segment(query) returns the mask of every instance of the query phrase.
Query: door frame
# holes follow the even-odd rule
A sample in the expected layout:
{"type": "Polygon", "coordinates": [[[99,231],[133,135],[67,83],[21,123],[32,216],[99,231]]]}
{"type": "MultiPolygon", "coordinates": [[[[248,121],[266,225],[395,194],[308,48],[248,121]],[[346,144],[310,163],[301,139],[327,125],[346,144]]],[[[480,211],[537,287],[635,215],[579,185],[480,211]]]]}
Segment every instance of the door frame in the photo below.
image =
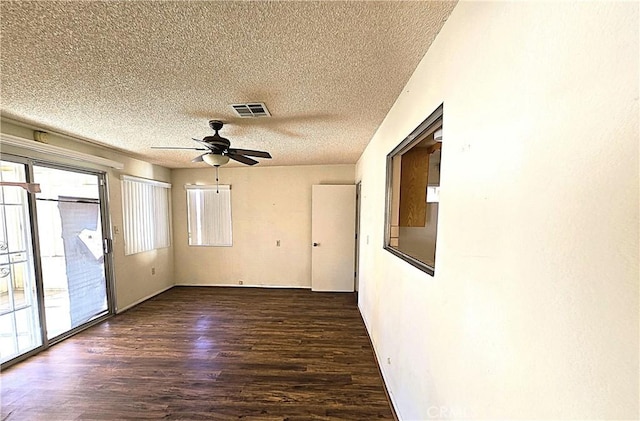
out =
{"type": "Polygon", "coordinates": [[[356,203],[355,244],[355,271],[354,288],[356,295],[357,299],[359,291],[360,269],[360,249],[361,237],[360,233],[361,229],[361,201],[362,181],[358,181],[356,184],[356,203]]]}
{"type": "Polygon", "coordinates": [[[26,182],[31,183],[35,181],[33,165],[68,171],[89,174],[97,176],[99,185],[99,195],[103,244],[105,283],[107,302],[107,310],[105,314],[53,338],[47,339],[43,275],[40,248],[36,201],[35,193],[27,193],[29,213],[29,220],[31,228],[31,244],[33,259],[40,325],[40,332],[42,345],[5,362],[0,365],[0,370],[3,370],[14,364],[26,359],[75,334],[99,323],[113,316],[116,311],[114,272],[111,221],[111,215],[109,211],[108,176],[106,171],[74,166],[40,159],[29,158],[13,154],[1,153],[0,159],[25,165],[26,182]]]}

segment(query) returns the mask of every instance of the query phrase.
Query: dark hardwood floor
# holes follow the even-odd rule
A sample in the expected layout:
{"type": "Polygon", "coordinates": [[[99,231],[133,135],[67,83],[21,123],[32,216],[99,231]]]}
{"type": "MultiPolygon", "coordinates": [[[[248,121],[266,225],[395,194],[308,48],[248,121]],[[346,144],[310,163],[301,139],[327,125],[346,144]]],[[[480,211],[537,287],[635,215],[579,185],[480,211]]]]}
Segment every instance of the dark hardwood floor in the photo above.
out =
{"type": "Polygon", "coordinates": [[[358,420],[393,419],[366,331],[359,314],[353,294],[316,293],[306,290],[195,287],[176,287],[126,312],[76,335],[40,354],[0,373],[2,420],[122,420],[126,419],[213,420],[358,420]]]}

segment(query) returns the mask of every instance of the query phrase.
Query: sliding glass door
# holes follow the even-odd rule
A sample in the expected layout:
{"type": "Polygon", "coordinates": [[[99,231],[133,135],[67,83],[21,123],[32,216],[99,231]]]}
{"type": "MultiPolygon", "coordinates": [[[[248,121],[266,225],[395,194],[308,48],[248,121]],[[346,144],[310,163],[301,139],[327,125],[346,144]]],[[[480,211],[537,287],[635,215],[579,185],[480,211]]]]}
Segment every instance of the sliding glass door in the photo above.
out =
{"type": "Polygon", "coordinates": [[[4,182],[0,190],[0,362],[5,362],[42,345],[40,318],[37,296],[33,249],[32,250],[30,216],[27,191],[18,184],[27,183],[25,165],[6,161],[0,161],[0,181],[4,182]]]}
{"type": "Polygon", "coordinates": [[[34,181],[40,185],[41,192],[36,195],[36,202],[39,233],[40,256],[42,267],[47,335],[48,340],[60,336],[108,312],[107,289],[104,260],[104,249],[100,200],[100,177],[95,174],[59,169],[35,165],[33,169],[34,173],[34,181]]]}
{"type": "Polygon", "coordinates": [[[110,245],[107,234],[105,173],[62,167],[15,158],[15,162],[4,156],[0,166],[0,180],[2,184],[0,191],[0,364],[16,362],[20,356],[38,351],[109,315],[113,310],[111,303],[110,260],[110,245]]]}

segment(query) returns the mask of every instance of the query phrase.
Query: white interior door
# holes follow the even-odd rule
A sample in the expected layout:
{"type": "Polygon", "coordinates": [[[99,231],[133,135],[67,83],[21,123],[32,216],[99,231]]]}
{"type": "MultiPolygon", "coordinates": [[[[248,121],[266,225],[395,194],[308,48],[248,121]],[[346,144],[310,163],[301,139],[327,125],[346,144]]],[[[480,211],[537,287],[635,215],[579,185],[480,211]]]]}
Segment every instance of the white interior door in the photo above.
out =
{"type": "Polygon", "coordinates": [[[354,292],[355,242],[355,214],[356,185],[312,185],[312,291],[354,292]]]}

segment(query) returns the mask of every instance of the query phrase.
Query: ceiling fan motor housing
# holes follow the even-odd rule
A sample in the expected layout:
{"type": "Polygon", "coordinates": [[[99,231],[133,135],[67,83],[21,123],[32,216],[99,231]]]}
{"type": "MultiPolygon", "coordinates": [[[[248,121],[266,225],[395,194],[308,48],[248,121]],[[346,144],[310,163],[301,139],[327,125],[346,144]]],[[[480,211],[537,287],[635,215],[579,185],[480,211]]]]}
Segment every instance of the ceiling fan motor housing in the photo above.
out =
{"type": "Polygon", "coordinates": [[[229,140],[220,136],[218,131],[221,130],[224,124],[221,120],[210,120],[209,125],[216,133],[211,136],[207,136],[203,138],[203,141],[209,144],[213,145],[218,146],[217,150],[211,152],[216,153],[222,154],[229,148],[230,144],[229,140]]]}
{"type": "Polygon", "coordinates": [[[211,136],[207,136],[203,138],[203,142],[204,142],[208,144],[219,146],[221,150],[222,149],[226,150],[230,145],[230,141],[227,139],[220,136],[216,133],[215,135],[211,136]]]}

